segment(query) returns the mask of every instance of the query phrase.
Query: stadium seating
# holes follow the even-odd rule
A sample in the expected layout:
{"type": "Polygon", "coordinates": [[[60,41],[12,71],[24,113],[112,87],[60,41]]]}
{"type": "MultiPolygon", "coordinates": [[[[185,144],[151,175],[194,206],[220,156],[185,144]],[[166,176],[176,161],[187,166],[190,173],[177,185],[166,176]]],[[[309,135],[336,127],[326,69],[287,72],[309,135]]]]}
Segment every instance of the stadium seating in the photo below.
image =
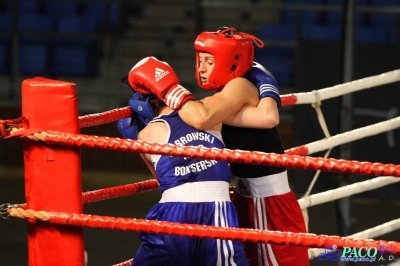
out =
{"type": "Polygon", "coordinates": [[[30,76],[39,75],[47,75],[49,70],[48,60],[49,56],[49,46],[42,44],[24,44],[18,46],[18,61],[19,73],[22,75],[32,75],[30,76]]]}
{"type": "Polygon", "coordinates": [[[40,14],[40,5],[41,5],[40,1],[34,0],[18,0],[18,14],[21,16],[33,14],[34,15],[40,14]]]}
{"type": "Polygon", "coordinates": [[[87,50],[81,47],[67,46],[56,46],[54,50],[54,56],[52,64],[52,74],[58,76],[85,76],[91,73],[90,65],[92,65],[90,61],[89,54],[87,50]]]}
{"type": "Polygon", "coordinates": [[[394,37],[389,31],[381,28],[381,27],[372,26],[370,27],[356,27],[355,32],[355,38],[357,42],[364,43],[389,43],[394,41],[390,38],[394,37]]]}
{"type": "Polygon", "coordinates": [[[18,29],[20,33],[20,36],[18,40],[18,67],[20,75],[44,75],[48,74],[49,68],[49,61],[51,41],[51,34],[54,30],[54,19],[49,16],[27,13],[22,16],[18,16],[18,29]]]}
{"type": "Polygon", "coordinates": [[[333,26],[327,25],[302,25],[301,35],[301,39],[307,41],[340,41],[341,39],[341,27],[337,25],[331,25],[333,26]]]}
{"type": "Polygon", "coordinates": [[[102,2],[88,2],[83,10],[82,15],[90,18],[96,22],[96,31],[105,31],[107,22],[110,29],[107,30],[115,31],[117,26],[118,16],[119,9],[117,3],[109,3],[109,10],[107,10],[106,3],[102,2]],[[108,18],[108,21],[105,20],[108,18]],[[109,12],[107,15],[107,11],[109,12]]]}
{"type": "Polygon", "coordinates": [[[65,2],[61,1],[46,1],[45,4],[45,11],[47,15],[52,17],[54,18],[58,18],[62,16],[77,16],[79,13],[79,5],[80,5],[78,1],[65,2]]]}
{"type": "Polygon", "coordinates": [[[269,40],[288,41],[294,41],[296,38],[296,34],[295,25],[293,24],[269,24],[267,25],[263,25],[259,27],[259,30],[258,37],[263,40],[269,40]]]}
{"type": "Polygon", "coordinates": [[[8,50],[9,46],[8,44],[4,42],[0,42],[0,74],[8,74],[10,71],[9,55],[9,51],[8,50]]]}
{"type": "Polygon", "coordinates": [[[269,54],[255,54],[255,61],[262,65],[271,72],[277,81],[280,86],[290,86],[294,85],[294,56],[288,56],[269,54]]]}
{"type": "Polygon", "coordinates": [[[6,74],[10,73],[11,68],[10,61],[11,57],[10,55],[11,39],[11,35],[7,33],[7,31],[11,31],[12,27],[12,16],[8,14],[4,13],[5,14],[0,14],[0,31],[4,31],[4,33],[0,35],[0,74],[6,74]]]}
{"type": "Polygon", "coordinates": [[[78,76],[92,75],[97,73],[97,61],[98,53],[97,40],[94,36],[90,37],[90,35],[96,34],[96,22],[88,17],[76,16],[63,16],[58,19],[56,27],[56,33],[73,34],[67,38],[60,36],[54,42],[54,54],[52,62],[52,67],[51,71],[53,75],[60,76],[66,75],[73,76],[80,75],[78,76]]]}

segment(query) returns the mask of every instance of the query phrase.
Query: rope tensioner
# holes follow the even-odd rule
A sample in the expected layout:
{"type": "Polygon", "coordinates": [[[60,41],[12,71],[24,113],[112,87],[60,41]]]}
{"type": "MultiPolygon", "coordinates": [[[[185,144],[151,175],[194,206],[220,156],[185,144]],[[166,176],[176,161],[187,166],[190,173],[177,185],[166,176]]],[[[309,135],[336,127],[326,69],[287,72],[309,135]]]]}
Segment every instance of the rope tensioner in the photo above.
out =
{"type": "Polygon", "coordinates": [[[7,137],[9,134],[9,132],[12,128],[17,127],[22,127],[28,123],[26,122],[28,122],[24,116],[14,119],[2,120],[0,120],[0,137],[3,138],[7,137]]]}
{"type": "Polygon", "coordinates": [[[10,209],[15,208],[20,208],[20,206],[19,204],[15,204],[5,203],[0,205],[0,218],[7,219],[10,217],[9,212],[10,209]]]}

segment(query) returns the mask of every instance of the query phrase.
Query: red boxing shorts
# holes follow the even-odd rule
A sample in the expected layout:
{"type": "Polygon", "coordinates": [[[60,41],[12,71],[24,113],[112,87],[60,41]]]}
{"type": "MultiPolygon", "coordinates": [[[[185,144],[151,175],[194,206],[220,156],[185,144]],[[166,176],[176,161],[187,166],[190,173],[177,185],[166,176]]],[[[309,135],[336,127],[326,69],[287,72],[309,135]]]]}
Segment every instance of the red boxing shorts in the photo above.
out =
{"type": "MultiPolygon", "coordinates": [[[[287,171],[273,175],[256,178],[240,178],[236,177],[236,190],[231,197],[239,215],[239,223],[241,228],[252,228],[262,230],[280,231],[284,232],[288,231],[298,233],[306,233],[306,227],[302,213],[296,197],[289,187],[287,177],[287,171]]],[[[245,250],[250,265],[255,266],[277,265],[284,266],[288,265],[305,266],[309,266],[308,247],[277,245],[278,244],[244,242],[245,250]]]]}

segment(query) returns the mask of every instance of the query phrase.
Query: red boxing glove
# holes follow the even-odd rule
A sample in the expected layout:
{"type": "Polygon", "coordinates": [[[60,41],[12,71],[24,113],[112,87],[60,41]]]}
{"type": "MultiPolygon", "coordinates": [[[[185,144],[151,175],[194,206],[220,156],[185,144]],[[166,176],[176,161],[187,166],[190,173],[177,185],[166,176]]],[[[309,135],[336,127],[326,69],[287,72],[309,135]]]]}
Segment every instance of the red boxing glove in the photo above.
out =
{"type": "Polygon", "coordinates": [[[153,57],[146,57],[138,62],[131,70],[128,76],[129,84],[137,91],[144,94],[152,93],[165,102],[170,107],[175,110],[179,110],[184,103],[189,100],[195,100],[193,94],[179,84],[179,79],[174,71],[167,63],[160,61],[153,57]]]}

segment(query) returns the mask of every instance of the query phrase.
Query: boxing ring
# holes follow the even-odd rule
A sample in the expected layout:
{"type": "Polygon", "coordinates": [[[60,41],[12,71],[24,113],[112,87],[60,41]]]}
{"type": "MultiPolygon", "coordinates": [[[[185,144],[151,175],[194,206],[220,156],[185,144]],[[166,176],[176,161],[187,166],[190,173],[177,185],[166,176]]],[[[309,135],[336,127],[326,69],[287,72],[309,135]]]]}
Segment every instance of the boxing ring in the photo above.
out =
{"type": "MultiPolygon", "coordinates": [[[[264,153],[260,152],[162,144],[111,137],[79,134],[79,129],[110,123],[131,116],[132,112],[129,106],[91,115],[79,116],[75,86],[73,83],[42,78],[25,79],[22,84],[22,117],[16,119],[0,120],[0,129],[1,137],[6,140],[20,139],[24,142],[25,188],[26,203],[0,203],[0,216],[4,218],[13,217],[26,219],[28,226],[28,251],[29,265],[85,265],[83,234],[82,227],[170,234],[194,237],[200,237],[257,242],[265,242],[282,245],[296,245],[309,247],[309,259],[315,259],[337,261],[342,250],[344,254],[358,254],[368,258],[383,256],[395,258],[400,252],[400,242],[375,239],[379,236],[400,229],[400,218],[376,226],[349,236],[325,235],[259,230],[244,228],[231,228],[152,221],[141,219],[84,214],[82,205],[89,203],[151,191],[159,189],[156,180],[152,179],[136,183],[106,188],[93,191],[82,192],[80,161],[80,148],[89,148],[128,152],[159,154],[164,155],[210,159],[309,170],[317,172],[308,190],[302,198],[298,200],[308,224],[307,208],[400,182],[400,165],[328,158],[330,150],[339,145],[400,128],[400,116],[330,137],[320,107],[321,101],[357,91],[400,81],[400,69],[311,92],[282,95],[282,106],[301,104],[311,104],[316,111],[320,125],[325,134],[326,138],[307,144],[286,150],[284,154],[264,153]],[[373,176],[368,180],[316,194],[310,193],[312,187],[321,171],[373,176]],[[313,157],[308,155],[322,151],[327,151],[324,157],[313,157]],[[62,179],[62,182],[56,182],[54,176],[62,179]]],[[[114,265],[130,265],[132,258],[114,265]]]]}

